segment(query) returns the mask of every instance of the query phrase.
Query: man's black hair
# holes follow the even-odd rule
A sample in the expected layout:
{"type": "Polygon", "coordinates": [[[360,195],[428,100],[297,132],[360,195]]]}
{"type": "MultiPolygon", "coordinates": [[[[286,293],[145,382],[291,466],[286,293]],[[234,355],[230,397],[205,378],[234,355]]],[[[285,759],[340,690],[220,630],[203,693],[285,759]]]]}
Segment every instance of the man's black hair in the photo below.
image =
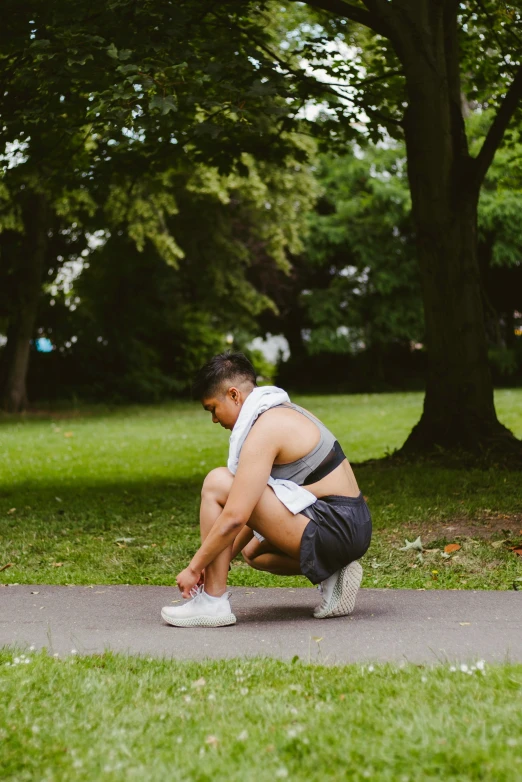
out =
{"type": "Polygon", "coordinates": [[[196,375],[192,387],[192,395],[194,400],[201,400],[215,396],[225,382],[234,380],[249,381],[256,387],[256,374],[253,366],[249,360],[243,353],[227,351],[215,356],[202,366],[196,375]]]}

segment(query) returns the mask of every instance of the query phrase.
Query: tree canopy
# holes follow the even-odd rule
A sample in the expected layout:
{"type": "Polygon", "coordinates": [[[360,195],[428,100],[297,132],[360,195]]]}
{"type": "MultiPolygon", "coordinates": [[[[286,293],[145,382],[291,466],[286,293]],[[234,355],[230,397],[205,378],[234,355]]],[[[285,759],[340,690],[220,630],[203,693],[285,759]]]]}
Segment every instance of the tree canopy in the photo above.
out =
{"type": "MultiPolygon", "coordinates": [[[[352,317],[369,340],[368,320],[384,313],[394,290],[397,306],[384,317],[397,333],[419,320],[418,311],[399,304],[401,290],[409,298],[414,256],[418,263],[428,361],[426,402],[423,417],[407,442],[410,451],[442,446],[519,448],[496,418],[487,358],[487,303],[483,294],[486,236],[497,235],[487,268],[494,268],[498,252],[506,259],[519,238],[497,228],[509,211],[508,199],[488,201],[486,184],[478,223],[479,193],[499,145],[511,148],[519,142],[509,131],[520,118],[522,15],[517,2],[413,0],[312,0],[302,3],[192,1],[132,3],[122,0],[109,4],[81,0],[21,7],[9,0],[4,12],[8,21],[0,35],[0,61],[7,85],[0,99],[0,143],[10,165],[3,179],[2,271],[10,286],[3,378],[3,397],[14,410],[25,403],[24,377],[41,289],[55,238],[84,252],[89,233],[96,230],[101,216],[111,234],[107,248],[126,232],[138,249],[150,243],[169,264],[179,267],[188,253],[174,232],[183,202],[197,201],[190,184],[199,178],[241,177],[273,187],[269,166],[279,166],[280,173],[305,164],[312,149],[303,141],[311,135],[333,155],[341,155],[355,139],[362,150],[369,142],[405,143],[408,192],[376,177],[354,184],[359,200],[340,195],[330,219],[313,221],[307,263],[312,265],[324,247],[354,256],[358,276],[351,278],[335,259],[326,297],[319,287],[303,308],[314,330],[315,345],[341,343],[345,324],[342,304],[349,295],[352,317]],[[353,228],[346,242],[342,235],[340,204],[353,228]],[[363,274],[365,254],[372,257],[371,273],[363,274]],[[375,251],[388,243],[382,258],[375,262],[375,251]],[[329,238],[316,241],[322,226],[329,238]],[[364,298],[354,291],[367,284],[364,298]]],[[[242,245],[251,272],[233,278],[242,281],[235,289],[252,313],[277,276],[277,264],[288,265],[293,242],[277,220],[265,222],[257,205],[239,224],[232,208],[226,209],[228,225],[216,223],[211,248],[242,245]]],[[[344,154],[342,191],[357,173],[357,161],[344,154]]],[[[323,181],[337,165],[323,157],[323,181]]],[[[386,332],[377,326],[370,337],[375,343],[386,332]]],[[[211,282],[219,288],[220,271],[211,282]]]]}

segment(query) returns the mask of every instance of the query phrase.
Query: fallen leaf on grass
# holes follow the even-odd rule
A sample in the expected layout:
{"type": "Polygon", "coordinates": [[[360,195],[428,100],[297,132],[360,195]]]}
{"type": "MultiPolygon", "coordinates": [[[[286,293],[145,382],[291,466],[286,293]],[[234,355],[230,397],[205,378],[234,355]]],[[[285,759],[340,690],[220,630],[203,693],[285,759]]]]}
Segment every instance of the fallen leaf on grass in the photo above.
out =
{"type": "Polygon", "coordinates": [[[412,549],[422,552],[423,548],[422,541],[419,535],[415,540],[411,542],[405,539],[405,546],[398,550],[405,551],[412,549]]]}
{"type": "Polygon", "coordinates": [[[510,549],[517,555],[522,557],[522,547],[519,547],[515,548],[510,549]]]}
{"type": "Polygon", "coordinates": [[[53,565],[51,566],[56,567],[62,567],[64,563],[62,562],[55,562],[51,564],[53,565]]]}
{"type": "Polygon", "coordinates": [[[216,747],[218,746],[219,742],[218,738],[216,736],[210,735],[205,739],[205,743],[211,746],[216,747]]]}
{"type": "Polygon", "coordinates": [[[5,570],[10,567],[13,566],[13,563],[8,563],[1,567],[0,568],[0,572],[5,570]]]}
{"type": "Polygon", "coordinates": [[[461,549],[461,545],[454,543],[453,544],[449,544],[444,547],[444,552],[448,554],[455,552],[461,549]]]}
{"type": "Polygon", "coordinates": [[[508,539],[503,539],[501,540],[495,541],[491,543],[492,547],[497,548],[498,548],[504,544],[507,540],[508,539]]]}
{"type": "Polygon", "coordinates": [[[7,511],[8,514],[12,514],[16,512],[16,508],[12,508],[7,511]]]}
{"type": "Polygon", "coordinates": [[[192,688],[200,688],[205,686],[206,682],[205,678],[201,677],[201,678],[197,680],[192,683],[192,688]]]}
{"type": "Polygon", "coordinates": [[[65,432],[64,435],[65,438],[69,438],[74,436],[74,433],[71,431],[67,432],[65,432]]]}

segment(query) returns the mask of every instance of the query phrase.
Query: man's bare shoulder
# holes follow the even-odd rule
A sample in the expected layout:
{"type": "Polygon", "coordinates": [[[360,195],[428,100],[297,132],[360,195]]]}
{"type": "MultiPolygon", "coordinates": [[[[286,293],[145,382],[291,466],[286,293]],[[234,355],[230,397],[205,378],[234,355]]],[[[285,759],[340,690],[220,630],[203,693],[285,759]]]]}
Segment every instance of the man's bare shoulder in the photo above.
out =
{"type": "Polygon", "coordinates": [[[286,429],[293,424],[288,415],[288,411],[283,408],[272,408],[261,414],[257,419],[248,436],[248,439],[269,439],[276,442],[284,438],[286,429]]]}

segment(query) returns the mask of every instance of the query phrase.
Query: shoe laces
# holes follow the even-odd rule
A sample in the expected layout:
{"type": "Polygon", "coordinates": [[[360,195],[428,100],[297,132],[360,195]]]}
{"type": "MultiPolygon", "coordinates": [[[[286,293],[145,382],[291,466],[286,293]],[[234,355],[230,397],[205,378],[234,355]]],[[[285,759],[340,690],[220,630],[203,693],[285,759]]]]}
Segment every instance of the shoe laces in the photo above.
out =
{"type": "MultiPolygon", "coordinates": [[[[200,585],[192,588],[189,593],[192,600],[197,600],[201,598],[205,594],[204,589],[204,585],[200,585]]],[[[232,592],[225,592],[222,597],[227,597],[225,598],[230,599],[232,592]]]]}
{"type": "Polygon", "coordinates": [[[196,586],[191,589],[189,594],[193,600],[198,599],[202,594],[204,589],[203,585],[199,585],[201,586],[196,586]]]}

